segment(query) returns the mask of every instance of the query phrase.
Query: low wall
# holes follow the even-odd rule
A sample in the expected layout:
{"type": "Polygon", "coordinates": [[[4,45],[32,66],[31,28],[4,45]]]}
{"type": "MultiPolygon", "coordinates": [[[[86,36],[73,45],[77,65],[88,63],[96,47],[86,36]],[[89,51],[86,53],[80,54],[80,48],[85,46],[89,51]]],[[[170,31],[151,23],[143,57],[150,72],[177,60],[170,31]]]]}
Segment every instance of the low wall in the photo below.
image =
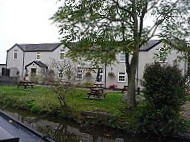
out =
{"type": "Polygon", "coordinates": [[[17,84],[19,80],[19,77],[12,77],[4,76],[0,76],[0,83],[5,84],[17,84]]]}

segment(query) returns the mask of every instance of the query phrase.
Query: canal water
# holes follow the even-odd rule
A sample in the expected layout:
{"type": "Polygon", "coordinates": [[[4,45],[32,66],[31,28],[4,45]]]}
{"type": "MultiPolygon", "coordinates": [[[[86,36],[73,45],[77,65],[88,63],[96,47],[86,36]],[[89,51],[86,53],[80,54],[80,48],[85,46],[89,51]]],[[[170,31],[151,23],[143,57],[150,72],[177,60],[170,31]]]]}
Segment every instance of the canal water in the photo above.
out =
{"type": "MultiPolygon", "coordinates": [[[[48,119],[33,115],[29,113],[22,111],[18,111],[7,109],[3,109],[3,111],[23,123],[27,126],[41,133],[45,136],[50,137],[57,142],[161,142],[164,140],[156,138],[152,139],[148,139],[144,137],[143,138],[131,136],[123,133],[123,132],[117,130],[105,128],[98,128],[83,126],[80,125],[72,122],[63,120],[63,121],[58,120],[54,119],[48,119]]],[[[174,139],[167,140],[167,142],[186,142],[188,141],[174,139]]]]}

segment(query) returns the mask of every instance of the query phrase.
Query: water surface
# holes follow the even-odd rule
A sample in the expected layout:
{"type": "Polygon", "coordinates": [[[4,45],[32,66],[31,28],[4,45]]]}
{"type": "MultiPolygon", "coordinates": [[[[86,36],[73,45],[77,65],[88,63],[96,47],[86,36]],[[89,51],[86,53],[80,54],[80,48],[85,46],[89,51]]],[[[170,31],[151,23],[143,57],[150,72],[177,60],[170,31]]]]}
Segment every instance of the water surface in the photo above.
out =
{"type": "Polygon", "coordinates": [[[118,130],[108,128],[104,127],[93,127],[82,125],[77,124],[73,122],[64,120],[57,120],[56,118],[52,119],[49,119],[34,115],[30,113],[23,111],[17,111],[9,109],[4,109],[4,113],[5,112],[26,125],[35,130],[41,133],[45,136],[51,137],[53,139],[58,142],[160,142],[164,141],[171,142],[188,142],[186,141],[177,139],[161,140],[163,139],[153,137],[153,138],[130,136],[125,133],[118,130]]]}

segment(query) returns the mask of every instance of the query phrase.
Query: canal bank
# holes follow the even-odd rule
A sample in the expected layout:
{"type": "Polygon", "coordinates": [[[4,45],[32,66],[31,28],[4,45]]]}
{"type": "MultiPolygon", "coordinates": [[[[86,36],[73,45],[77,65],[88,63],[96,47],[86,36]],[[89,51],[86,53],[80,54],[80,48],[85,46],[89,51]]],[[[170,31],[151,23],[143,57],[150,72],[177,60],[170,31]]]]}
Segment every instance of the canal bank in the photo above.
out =
{"type": "Polygon", "coordinates": [[[14,119],[18,120],[20,122],[26,126],[32,129],[38,133],[40,133],[44,136],[50,137],[56,141],[57,142],[110,142],[153,142],[151,141],[160,142],[164,141],[167,142],[187,142],[190,140],[180,137],[182,138],[172,138],[168,139],[168,140],[156,137],[147,136],[147,137],[138,136],[134,136],[126,134],[125,132],[114,129],[109,128],[107,127],[89,126],[82,124],[78,124],[68,120],[58,120],[50,118],[51,119],[47,119],[47,117],[37,116],[39,115],[34,115],[25,111],[22,111],[10,109],[4,109],[3,111],[14,119]]]}
{"type": "MultiPolygon", "coordinates": [[[[137,127],[138,124],[136,116],[139,114],[137,108],[131,110],[126,108],[126,104],[121,101],[123,97],[121,93],[117,92],[108,92],[106,98],[102,100],[90,100],[84,99],[86,96],[86,90],[77,88],[72,88],[67,92],[66,97],[67,107],[60,109],[60,104],[57,98],[56,94],[54,94],[50,88],[39,87],[37,86],[32,89],[19,89],[15,86],[7,86],[3,85],[0,91],[0,102],[3,108],[4,106],[14,108],[13,113],[17,109],[19,114],[25,110],[31,113],[37,114],[36,118],[29,119],[27,115],[27,120],[25,120],[25,114],[18,117],[18,118],[22,116],[22,119],[24,119],[26,124],[33,122],[32,126],[38,126],[43,129],[45,127],[40,127],[42,123],[47,121],[46,117],[52,118],[50,122],[48,120],[48,124],[52,122],[58,123],[62,126],[64,119],[69,119],[63,129],[59,129],[67,132],[67,125],[70,121],[72,127],[74,123],[74,128],[77,121],[77,129],[82,130],[80,136],[76,136],[81,138],[83,133],[91,134],[94,138],[93,132],[100,132],[99,136],[104,136],[105,131],[105,137],[115,135],[116,132],[122,129],[124,130],[119,132],[119,134],[123,134],[121,138],[128,139],[130,137],[140,139],[140,142],[145,138],[133,137],[132,135],[139,133],[137,127]],[[116,128],[113,133],[111,132],[112,128],[116,128]],[[45,118],[40,119],[43,115],[45,118]],[[130,135],[125,134],[131,132],[130,135]]],[[[54,134],[60,134],[63,136],[57,136],[62,138],[65,134],[61,133],[63,132],[56,131],[58,126],[54,126],[50,130],[54,134]]],[[[48,133],[44,133],[44,135],[51,135],[51,137],[58,137],[48,133]]],[[[50,125],[46,127],[44,131],[49,130],[50,125]]],[[[68,137],[70,137],[66,135],[63,139],[68,137]]],[[[147,142],[147,136],[146,135],[145,140],[147,142]]],[[[59,139],[56,141],[61,142],[59,139]]],[[[156,136],[150,136],[154,138],[156,136]]],[[[77,141],[81,141],[78,138],[77,141]]],[[[117,136],[114,140],[118,138],[117,136]]]]}

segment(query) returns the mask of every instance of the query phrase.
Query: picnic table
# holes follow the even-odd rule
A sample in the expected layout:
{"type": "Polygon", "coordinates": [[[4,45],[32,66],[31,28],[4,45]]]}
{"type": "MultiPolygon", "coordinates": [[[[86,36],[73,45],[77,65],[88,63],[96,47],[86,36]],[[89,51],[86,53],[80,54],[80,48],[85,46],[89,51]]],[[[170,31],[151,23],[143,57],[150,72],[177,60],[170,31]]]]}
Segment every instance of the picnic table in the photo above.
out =
{"type": "Polygon", "coordinates": [[[126,92],[128,90],[128,86],[124,85],[124,86],[121,90],[123,94],[125,90],[126,92]]]}
{"type": "MultiPolygon", "coordinates": [[[[128,86],[124,85],[124,86],[121,90],[123,94],[125,90],[126,92],[128,90],[128,86]]],[[[140,87],[139,87],[135,90],[137,93],[138,96],[140,93],[140,87]]]]}
{"type": "Polygon", "coordinates": [[[106,93],[104,91],[103,84],[101,83],[94,83],[94,86],[92,87],[90,87],[90,90],[87,94],[89,99],[91,95],[92,96],[95,98],[105,97],[104,98],[106,97],[106,93]]]}
{"type": "Polygon", "coordinates": [[[94,87],[101,88],[103,88],[103,83],[99,82],[95,82],[97,83],[94,83],[94,87]]]}
{"type": "Polygon", "coordinates": [[[18,89],[20,86],[24,86],[24,89],[26,89],[29,85],[32,89],[34,85],[34,82],[28,81],[20,81],[18,84],[18,89]]]}

